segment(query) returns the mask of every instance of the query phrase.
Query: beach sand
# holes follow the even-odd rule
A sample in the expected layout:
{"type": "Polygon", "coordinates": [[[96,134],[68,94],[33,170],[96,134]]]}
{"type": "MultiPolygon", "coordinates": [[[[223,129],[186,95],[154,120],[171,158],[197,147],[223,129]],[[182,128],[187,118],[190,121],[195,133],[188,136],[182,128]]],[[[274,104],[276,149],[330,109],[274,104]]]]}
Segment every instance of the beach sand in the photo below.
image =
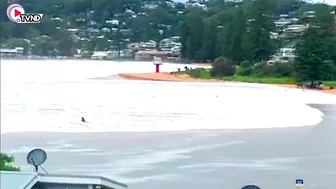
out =
{"type": "MultiPolygon", "coordinates": [[[[124,79],[137,80],[142,80],[159,81],[163,81],[182,82],[233,82],[231,81],[227,81],[212,79],[201,79],[193,78],[186,74],[180,74],[178,75],[172,74],[168,72],[161,72],[159,73],[125,73],[119,74],[119,77],[124,79]]],[[[275,84],[278,86],[288,88],[298,88],[296,85],[292,84],[275,84]]],[[[319,91],[325,92],[327,93],[336,95],[336,89],[329,89],[327,90],[316,90],[319,91]]],[[[313,90],[315,89],[311,89],[309,90],[313,90]]]]}
{"type": "Polygon", "coordinates": [[[175,75],[170,73],[171,72],[162,72],[158,73],[125,73],[119,74],[120,77],[124,79],[139,80],[161,81],[165,81],[184,82],[221,82],[221,81],[214,79],[201,79],[193,78],[186,74],[175,75]]]}

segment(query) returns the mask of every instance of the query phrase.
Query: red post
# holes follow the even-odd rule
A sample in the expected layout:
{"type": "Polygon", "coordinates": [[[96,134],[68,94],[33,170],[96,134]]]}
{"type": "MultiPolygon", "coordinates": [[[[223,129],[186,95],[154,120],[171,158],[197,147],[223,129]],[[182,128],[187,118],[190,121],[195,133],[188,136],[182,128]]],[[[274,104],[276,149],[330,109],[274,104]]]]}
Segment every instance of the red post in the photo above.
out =
{"type": "Polygon", "coordinates": [[[160,71],[160,64],[155,64],[156,68],[156,73],[159,73],[160,71]]]}

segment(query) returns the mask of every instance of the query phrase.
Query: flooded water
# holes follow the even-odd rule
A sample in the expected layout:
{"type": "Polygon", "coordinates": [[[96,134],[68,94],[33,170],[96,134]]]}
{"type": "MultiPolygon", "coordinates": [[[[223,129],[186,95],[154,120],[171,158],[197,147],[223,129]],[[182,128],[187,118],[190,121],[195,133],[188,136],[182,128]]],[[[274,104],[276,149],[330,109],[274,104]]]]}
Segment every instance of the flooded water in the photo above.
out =
{"type": "MultiPolygon", "coordinates": [[[[310,106],[306,104],[336,104],[336,96],[317,92],[288,89],[266,85],[234,83],[186,83],[139,81],[132,81],[119,79],[117,73],[134,72],[151,72],[155,69],[152,63],[140,62],[70,61],[25,61],[1,60],[1,151],[14,155],[23,170],[31,170],[25,160],[26,153],[36,147],[45,149],[49,156],[44,168],[55,173],[98,174],[129,184],[131,188],[238,188],[245,184],[257,183],[266,188],[293,188],[296,177],[304,178],[310,188],[334,188],[333,179],[336,173],[334,149],[336,142],[333,136],[336,116],[334,105],[310,106]],[[82,115],[89,122],[85,124],[79,122],[82,115]]],[[[173,71],[185,65],[163,64],[163,71],[173,71]]]]}

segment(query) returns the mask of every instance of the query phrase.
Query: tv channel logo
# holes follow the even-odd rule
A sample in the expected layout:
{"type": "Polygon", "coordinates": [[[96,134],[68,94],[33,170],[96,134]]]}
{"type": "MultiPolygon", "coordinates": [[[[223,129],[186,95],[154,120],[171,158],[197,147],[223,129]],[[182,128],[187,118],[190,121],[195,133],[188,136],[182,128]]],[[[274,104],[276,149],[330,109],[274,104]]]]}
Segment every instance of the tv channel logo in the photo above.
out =
{"type": "Polygon", "coordinates": [[[12,4],[10,4],[7,9],[7,15],[9,19],[13,22],[18,23],[40,23],[42,19],[43,15],[44,14],[36,13],[25,13],[25,11],[22,5],[14,3],[12,4]]]}

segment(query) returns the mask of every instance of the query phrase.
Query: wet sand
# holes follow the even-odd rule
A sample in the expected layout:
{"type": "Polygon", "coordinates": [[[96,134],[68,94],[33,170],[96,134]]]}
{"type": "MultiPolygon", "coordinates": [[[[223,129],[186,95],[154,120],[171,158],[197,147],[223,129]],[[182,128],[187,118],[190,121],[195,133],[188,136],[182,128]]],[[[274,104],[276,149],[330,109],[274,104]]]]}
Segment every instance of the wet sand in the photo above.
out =
{"type": "MultiPolygon", "coordinates": [[[[168,72],[162,72],[160,73],[125,73],[119,74],[119,77],[124,79],[137,80],[141,80],[160,81],[183,82],[233,82],[231,81],[227,81],[212,79],[201,79],[193,78],[186,74],[183,74],[175,75],[168,72]]],[[[295,85],[291,84],[275,84],[278,86],[288,88],[299,88],[295,85]]],[[[331,94],[336,94],[336,89],[330,89],[326,90],[315,90],[325,92],[331,94]]],[[[310,89],[308,90],[312,90],[314,89],[310,89]]]]}
{"type": "Polygon", "coordinates": [[[25,156],[30,149],[38,147],[44,148],[48,154],[48,159],[44,166],[50,173],[101,174],[121,182],[125,182],[131,188],[145,189],[150,188],[168,189],[173,188],[187,188],[198,189],[209,188],[213,189],[222,188],[239,188],[245,184],[256,183],[263,188],[286,189],[295,188],[295,178],[303,178],[305,182],[305,187],[311,189],[331,189],[335,187],[334,179],[336,175],[336,151],[334,150],[336,143],[335,133],[336,105],[310,105],[324,112],[324,120],[319,124],[315,126],[273,129],[235,130],[202,130],[175,132],[115,133],[111,132],[99,133],[10,133],[2,135],[2,151],[9,152],[14,155],[23,170],[32,170],[26,163],[25,156]]]}
{"type": "Polygon", "coordinates": [[[171,72],[161,72],[159,73],[125,73],[119,74],[120,77],[124,79],[137,80],[141,80],[160,81],[164,81],[183,82],[221,82],[221,81],[214,79],[206,79],[208,80],[193,78],[186,74],[175,75],[170,73],[171,72]]]}

